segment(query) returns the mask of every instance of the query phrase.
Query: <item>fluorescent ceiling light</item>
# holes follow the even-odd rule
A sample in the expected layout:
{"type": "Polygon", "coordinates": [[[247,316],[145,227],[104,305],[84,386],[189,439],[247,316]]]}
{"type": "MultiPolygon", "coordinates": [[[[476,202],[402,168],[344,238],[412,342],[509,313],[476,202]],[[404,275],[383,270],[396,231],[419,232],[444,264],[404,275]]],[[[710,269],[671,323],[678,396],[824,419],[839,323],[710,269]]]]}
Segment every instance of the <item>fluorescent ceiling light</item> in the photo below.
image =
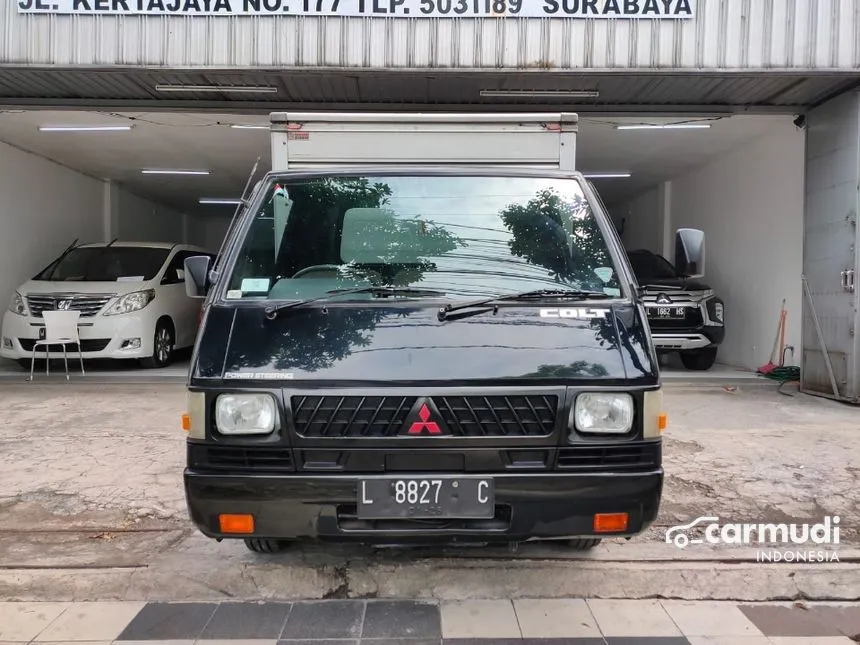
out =
{"type": "Polygon", "coordinates": [[[235,124],[231,124],[230,128],[237,129],[260,130],[265,130],[269,129],[269,126],[263,125],[251,125],[235,124]]]}
{"type": "Polygon", "coordinates": [[[38,130],[45,132],[98,132],[121,131],[127,131],[132,129],[133,125],[117,125],[115,126],[40,126],[38,130]]]}
{"type": "Polygon", "coordinates": [[[569,91],[563,90],[480,90],[480,97],[517,98],[599,98],[599,92],[594,90],[573,90],[569,91]]]}
{"type": "Polygon", "coordinates": [[[711,128],[711,125],[706,123],[680,123],[676,124],[651,124],[623,125],[617,125],[616,130],[638,130],[667,129],[676,130],[699,129],[707,129],[711,128]]]}
{"type": "Polygon", "coordinates": [[[279,88],[272,86],[231,86],[209,85],[167,85],[159,84],[155,86],[156,91],[163,92],[216,92],[220,93],[224,92],[229,93],[277,93],[279,88]]]}
{"type": "Polygon", "coordinates": [[[170,169],[142,169],[141,174],[164,175],[209,175],[211,174],[209,170],[192,170],[170,169]]]}
{"type": "Polygon", "coordinates": [[[583,174],[586,178],[593,179],[600,179],[623,178],[629,178],[633,175],[629,172],[584,172],[583,174]]]}
{"type": "Polygon", "coordinates": [[[242,200],[237,199],[215,198],[199,198],[199,204],[210,205],[237,205],[242,203],[242,200]]]}

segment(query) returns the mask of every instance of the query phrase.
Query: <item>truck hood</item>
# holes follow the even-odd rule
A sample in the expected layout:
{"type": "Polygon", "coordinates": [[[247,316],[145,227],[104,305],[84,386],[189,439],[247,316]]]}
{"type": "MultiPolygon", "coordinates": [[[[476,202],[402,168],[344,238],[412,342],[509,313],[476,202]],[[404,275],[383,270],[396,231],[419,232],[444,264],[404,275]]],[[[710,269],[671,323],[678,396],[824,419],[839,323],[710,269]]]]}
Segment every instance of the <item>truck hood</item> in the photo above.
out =
{"type": "Polygon", "coordinates": [[[23,295],[30,295],[64,293],[116,295],[122,295],[148,288],[151,283],[140,281],[129,282],[125,281],[51,281],[29,280],[16,290],[23,295]]]}
{"type": "Polygon", "coordinates": [[[209,309],[200,337],[190,378],[213,379],[307,382],[386,384],[398,383],[505,382],[545,382],[568,383],[573,380],[607,383],[657,382],[657,367],[651,363],[646,329],[632,304],[602,308],[607,316],[589,319],[543,317],[539,306],[499,307],[498,313],[486,312],[467,318],[439,322],[436,305],[412,306],[330,306],[326,312],[317,307],[283,310],[275,320],[268,320],[260,306],[214,306],[209,309]]]}
{"type": "Polygon", "coordinates": [[[653,279],[640,281],[640,286],[644,287],[648,290],[665,290],[669,291],[673,290],[686,291],[704,291],[712,289],[708,284],[694,279],[686,278],[657,278],[653,279]]]}

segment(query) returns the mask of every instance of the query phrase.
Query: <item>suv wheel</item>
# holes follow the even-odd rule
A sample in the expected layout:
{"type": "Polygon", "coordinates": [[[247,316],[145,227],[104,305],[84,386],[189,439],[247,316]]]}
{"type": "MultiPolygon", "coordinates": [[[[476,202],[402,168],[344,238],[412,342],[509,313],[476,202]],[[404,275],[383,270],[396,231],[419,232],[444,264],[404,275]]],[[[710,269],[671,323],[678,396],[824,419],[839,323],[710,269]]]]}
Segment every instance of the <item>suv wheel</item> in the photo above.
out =
{"type": "Polygon", "coordinates": [[[245,539],[244,542],[247,548],[253,552],[264,554],[273,554],[282,551],[286,546],[286,542],[277,540],[265,539],[245,539]]]}
{"type": "Polygon", "coordinates": [[[567,541],[570,549],[581,551],[589,550],[600,544],[602,540],[598,538],[578,538],[567,541]]]}
{"type": "Polygon", "coordinates": [[[717,355],[717,347],[703,349],[681,352],[680,356],[682,363],[686,369],[697,371],[708,371],[715,363],[717,355]]]}
{"type": "Polygon", "coordinates": [[[157,323],[153,339],[153,355],[140,361],[143,366],[147,368],[162,368],[171,364],[173,360],[175,339],[172,324],[167,320],[162,319],[157,323]]]}

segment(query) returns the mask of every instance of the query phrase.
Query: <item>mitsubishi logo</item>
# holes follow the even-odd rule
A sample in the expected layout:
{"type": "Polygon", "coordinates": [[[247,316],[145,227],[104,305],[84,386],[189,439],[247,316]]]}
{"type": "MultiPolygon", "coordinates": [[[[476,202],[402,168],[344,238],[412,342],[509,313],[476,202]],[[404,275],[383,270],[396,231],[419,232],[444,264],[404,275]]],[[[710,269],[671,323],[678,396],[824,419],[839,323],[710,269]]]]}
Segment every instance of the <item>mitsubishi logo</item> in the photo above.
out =
{"type": "Polygon", "coordinates": [[[659,304],[670,304],[674,301],[665,294],[661,294],[657,297],[656,302],[659,304]]]}
{"type": "Polygon", "coordinates": [[[427,399],[419,399],[408,418],[405,427],[405,434],[413,436],[422,435],[442,435],[447,433],[433,418],[439,418],[438,410],[431,409],[432,403],[427,399]]]}

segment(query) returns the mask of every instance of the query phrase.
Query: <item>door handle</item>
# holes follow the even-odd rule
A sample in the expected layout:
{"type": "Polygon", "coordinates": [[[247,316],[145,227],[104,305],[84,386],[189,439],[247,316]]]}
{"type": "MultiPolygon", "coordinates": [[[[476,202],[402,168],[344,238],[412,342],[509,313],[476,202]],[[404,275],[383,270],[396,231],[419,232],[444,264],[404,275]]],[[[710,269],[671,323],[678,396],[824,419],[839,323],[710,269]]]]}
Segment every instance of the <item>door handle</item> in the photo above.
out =
{"type": "Polygon", "coordinates": [[[850,292],[850,293],[854,293],[855,289],[854,275],[855,273],[854,269],[850,269],[845,271],[846,277],[846,290],[850,292]]]}

